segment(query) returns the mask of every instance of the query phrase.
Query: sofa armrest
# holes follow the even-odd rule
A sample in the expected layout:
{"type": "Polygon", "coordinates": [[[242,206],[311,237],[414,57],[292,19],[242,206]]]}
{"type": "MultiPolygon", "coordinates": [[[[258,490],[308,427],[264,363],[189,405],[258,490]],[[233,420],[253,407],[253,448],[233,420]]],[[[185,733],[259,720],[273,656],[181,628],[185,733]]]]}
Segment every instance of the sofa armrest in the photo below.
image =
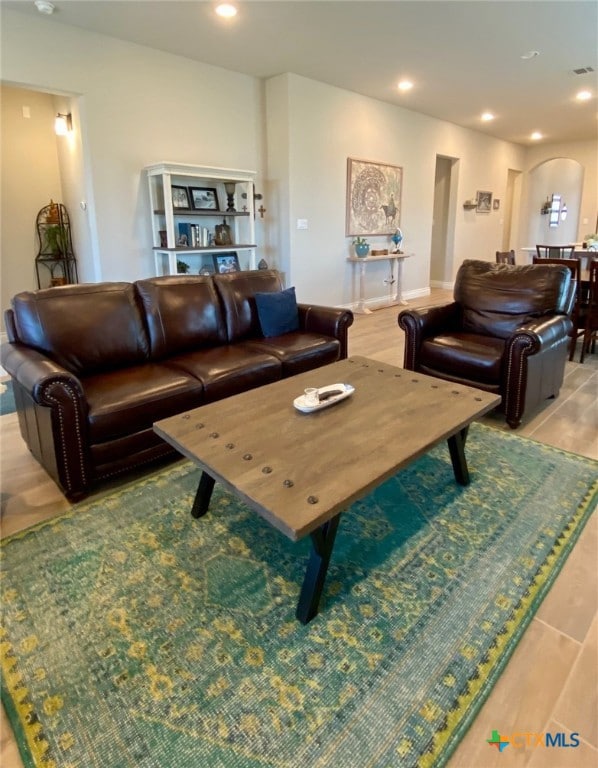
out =
{"type": "Polygon", "coordinates": [[[88,406],[80,380],[71,373],[38,351],[17,343],[6,343],[2,345],[0,358],[3,366],[13,379],[20,428],[23,438],[31,451],[61,487],[69,499],[74,499],[82,495],[89,484],[90,470],[90,460],[88,454],[88,406]]]}
{"type": "Polygon", "coordinates": [[[405,333],[404,369],[416,370],[418,353],[424,339],[442,332],[446,332],[459,329],[461,321],[461,311],[459,306],[455,301],[449,304],[430,308],[424,311],[412,310],[403,310],[398,317],[398,325],[405,333]]]}
{"type": "Polygon", "coordinates": [[[346,359],[348,354],[348,328],[353,324],[354,318],[352,311],[344,309],[314,305],[298,304],[300,330],[307,332],[315,333],[335,338],[340,342],[340,359],[346,359]]]}

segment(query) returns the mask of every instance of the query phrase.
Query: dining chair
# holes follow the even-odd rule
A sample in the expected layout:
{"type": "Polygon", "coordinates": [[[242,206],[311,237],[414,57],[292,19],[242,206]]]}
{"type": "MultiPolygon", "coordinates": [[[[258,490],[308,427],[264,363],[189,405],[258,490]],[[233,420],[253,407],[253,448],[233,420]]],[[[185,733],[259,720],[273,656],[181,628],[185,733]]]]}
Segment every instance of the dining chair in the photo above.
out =
{"type": "Polygon", "coordinates": [[[513,250],[501,252],[502,251],[496,251],[496,263],[502,264],[515,265],[515,251],[513,250]]]}
{"type": "Polygon", "coordinates": [[[560,246],[536,244],[537,258],[574,258],[575,250],[575,245],[564,245],[560,246]]]}
{"type": "Polygon", "coordinates": [[[582,291],[581,270],[581,263],[579,259],[575,258],[554,258],[533,256],[533,264],[538,265],[554,264],[567,266],[572,271],[572,277],[575,282],[575,297],[571,313],[571,318],[573,325],[571,332],[571,338],[569,352],[569,361],[573,360],[578,337],[584,334],[585,318],[587,307],[582,291]]]}
{"type": "Polygon", "coordinates": [[[583,363],[586,352],[595,353],[596,336],[598,332],[598,260],[594,260],[590,263],[589,270],[589,280],[588,303],[585,321],[585,325],[580,358],[580,363],[583,363]]]}

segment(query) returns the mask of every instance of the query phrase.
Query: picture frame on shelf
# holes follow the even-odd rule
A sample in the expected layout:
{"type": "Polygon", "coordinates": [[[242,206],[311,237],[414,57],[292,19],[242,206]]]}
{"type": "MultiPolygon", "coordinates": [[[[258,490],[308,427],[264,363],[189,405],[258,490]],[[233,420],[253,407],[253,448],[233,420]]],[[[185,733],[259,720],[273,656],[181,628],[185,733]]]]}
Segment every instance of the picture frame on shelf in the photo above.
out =
{"type": "Polygon", "coordinates": [[[188,189],[184,186],[171,185],[171,190],[173,209],[190,209],[188,189]]]}
{"type": "Polygon", "coordinates": [[[368,161],[349,157],[347,163],[346,218],[346,236],[385,235],[391,236],[400,225],[403,176],[402,167],[379,162],[368,161]]]}
{"type": "Polygon", "coordinates": [[[192,208],[196,210],[220,211],[216,188],[192,187],[190,189],[192,208]]]}
{"type": "Polygon", "coordinates": [[[493,193],[489,191],[477,191],[476,202],[476,213],[489,213],[492,208],[492,201],[493,193]]]}
{"type": "Polygon", "coordinates": [[[221,274],[241,271],[237,253],[233,251],[213,254],[213,259],[215,272],[221,274]]]}

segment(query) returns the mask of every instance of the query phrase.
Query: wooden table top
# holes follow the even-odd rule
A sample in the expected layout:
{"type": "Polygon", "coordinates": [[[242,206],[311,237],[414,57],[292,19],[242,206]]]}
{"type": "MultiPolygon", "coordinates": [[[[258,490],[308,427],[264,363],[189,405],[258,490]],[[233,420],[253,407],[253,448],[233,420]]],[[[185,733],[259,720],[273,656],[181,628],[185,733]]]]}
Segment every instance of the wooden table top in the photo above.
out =
{"type": "Polygon", "coordinates": [[[500,403],[500,397],[483,391],[445,381],[360,357],[348,359],[218,401],[155,423],[154,430],[164,439],[239,497],[292,540],[298,540],[327,521],[436,444],[452,435],[500,403]],[[349,397],[323,410],[307,414],[294,409],[293,402],[309,386],[320,387],[340,382],[352,384],[356,391],[349,397]]]}

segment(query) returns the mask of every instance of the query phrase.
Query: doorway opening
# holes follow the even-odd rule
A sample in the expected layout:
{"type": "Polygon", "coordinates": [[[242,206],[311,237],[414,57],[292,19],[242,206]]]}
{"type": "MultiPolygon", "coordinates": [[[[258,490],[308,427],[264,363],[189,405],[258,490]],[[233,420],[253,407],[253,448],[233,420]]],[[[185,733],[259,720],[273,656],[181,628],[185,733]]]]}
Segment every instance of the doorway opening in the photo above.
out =
{"type": "Polygon", "coordinates": [[[501,251],[508,251],[515,248],[514,244],[518,241],[519,222],[517,213],[520,209],[521,189],[521,180],[522,172],[512,169],[508,169],[506,189],[503,212],[503,222],[501,251]]]}
{"type": "Polygon", "coordinates": [[[458,175],[458,159],[452,157],[437,155],[436,160],[432,231],[430,265],[430,287],[450,289],[452,285],[452,281],[454,250],[454,235],[456,212],[456,191],[458,175]]]}

